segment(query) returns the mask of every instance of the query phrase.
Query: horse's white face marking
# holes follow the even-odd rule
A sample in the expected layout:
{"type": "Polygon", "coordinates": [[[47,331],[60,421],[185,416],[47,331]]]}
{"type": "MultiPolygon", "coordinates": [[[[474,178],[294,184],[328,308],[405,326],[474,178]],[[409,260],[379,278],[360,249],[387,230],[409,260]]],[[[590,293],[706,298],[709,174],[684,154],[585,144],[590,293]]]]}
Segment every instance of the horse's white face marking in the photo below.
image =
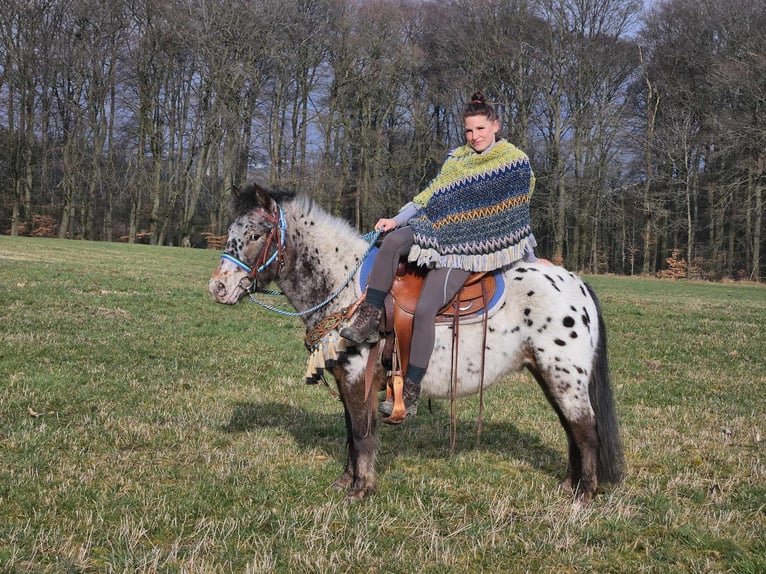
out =
{"type": "MultiPolygon", "coordinates": [[[[230,255],[249,266],[253,266],[265,244],[264,236],[268,234],[270,230],[269,222],[263,217],[263,210],[254,210],[247,214],[237,217],[230,225],[227,239],[224,249],[224,253],[230,255]]],[[[246,278],[248,274],[245,270],[228,260],[222,259],[209,280],[209,291],[216,302],[227,304],[235,304],[246,295],[246,291],[240,287],[241,281],[246,278]]]]}

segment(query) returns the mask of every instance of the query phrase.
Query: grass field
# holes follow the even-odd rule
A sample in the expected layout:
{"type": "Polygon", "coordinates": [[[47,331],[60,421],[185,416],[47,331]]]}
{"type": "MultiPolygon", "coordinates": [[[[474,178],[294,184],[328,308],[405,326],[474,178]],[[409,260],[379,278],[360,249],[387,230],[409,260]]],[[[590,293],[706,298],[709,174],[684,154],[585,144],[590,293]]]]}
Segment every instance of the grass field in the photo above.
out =
{"type": "Polygon", "coordinates": [[[304,386],[303,328],[297,319],[280,316],[246,302],[234,307],[215,305],[205,287],[219,255],[212,251],[9,237],[0,237],[0,572],[713,572],[764,573],[766,562],[766,287],[749,284],[706,284],[601,276],[588,278],[600,295],[608,328],[612,374],[627,460],[626,480],[581,509],[556,488],[566,466],[565,435],[530,375],[517,374],[487,392],[484,429],[477,446],[477,400],[460,401],[456,453],[449,455],[449,404],[424,405],[413,425],[380,429],[379,493],[366,503],[349,505],[330,486],[346,459],[342,407],[323,387],[304,386]]]}

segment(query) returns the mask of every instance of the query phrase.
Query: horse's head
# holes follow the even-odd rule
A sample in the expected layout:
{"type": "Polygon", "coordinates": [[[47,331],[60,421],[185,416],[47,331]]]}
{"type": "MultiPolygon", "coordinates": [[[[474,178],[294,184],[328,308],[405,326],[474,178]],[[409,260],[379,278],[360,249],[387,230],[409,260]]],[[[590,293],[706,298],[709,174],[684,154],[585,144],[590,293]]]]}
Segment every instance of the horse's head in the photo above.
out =
{"type": "Polygon", "coordinates": [[[259,284],[265,284],[275,278],[283,261],[283,251],[285,239],[285,220],[279,201],[290,196],[284,193],[269,191],[257,185],[251,185],[240,192],[236,191],[232,198],[232,214],[234,218],[228,230],[228,235],[223,254],[209,281],[209,290],[216,303],[234,304],[259,284]]]}

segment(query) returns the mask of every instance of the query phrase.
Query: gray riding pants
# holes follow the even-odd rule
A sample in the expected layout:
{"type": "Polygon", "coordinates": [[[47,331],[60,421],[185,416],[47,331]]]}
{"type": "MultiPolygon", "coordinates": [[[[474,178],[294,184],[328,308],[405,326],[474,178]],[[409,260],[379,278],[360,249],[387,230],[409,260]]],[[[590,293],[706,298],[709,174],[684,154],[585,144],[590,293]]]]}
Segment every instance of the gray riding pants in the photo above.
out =
{"type": "MultiPolygon", "coordinates": [[[[435,343],[435,319],[439,310],[456,295],[470,275],[469,271],[456,268],[437,268],[428,271],[423,288],[415,309],[413,324],[413,333],[409,361],[410,365],[426,370],[435,343]]],[[[389,292],[393,284],[399,260],[407,255],[414,242],[414,234],[411,227],[404,226],[388,234],[383,241],[370,274],[368,288],[381,292],[389,292]]]]}

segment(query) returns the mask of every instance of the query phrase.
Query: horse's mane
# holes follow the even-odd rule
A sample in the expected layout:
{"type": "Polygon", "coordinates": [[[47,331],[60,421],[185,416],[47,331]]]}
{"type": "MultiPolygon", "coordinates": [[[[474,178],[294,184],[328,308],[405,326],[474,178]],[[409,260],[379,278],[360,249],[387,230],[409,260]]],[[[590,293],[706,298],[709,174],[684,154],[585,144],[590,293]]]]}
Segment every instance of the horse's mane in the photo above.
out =
{"type": "Polygon", "coordinates": [[[264,194],[279,203],[293,199],[296,193],[283,189],[270,189],[256,183],[252,183],[241,189],[235,188],[231,200],[231,215],[235,218],[255,209],[269,207],[264,201],[264,194]]]}
{"type": "Polygon", "coordinates": [[[234,218],[259,208],[270,208],[265,202],[268,197],[280,204],[290,203],[294,205],[296,210],[308,216],[310,215],[317,225],[332,227],[334,236],[342,235],[350,240],[357,239],[361,236],[346,220],[330,214],[311,198],[303,194],[297,194],[293,191],[282,189],[270,189],[256,183],[252,183],[239,190],[235,188],[231,201],[231,213],[234,218]]]}
{"type": "Polygon", "coordinates": [[[348,242],[360,238],[360,234],[346,220],[331,214],[325,210],[311,198],[302,194],[295,197],[292,202],[295,206],[297,211],[311,217],[317,227],[323,228],[328,227],[332,229],[332,234],[336,241],[340,239],[340,243],[348,242]]]}

